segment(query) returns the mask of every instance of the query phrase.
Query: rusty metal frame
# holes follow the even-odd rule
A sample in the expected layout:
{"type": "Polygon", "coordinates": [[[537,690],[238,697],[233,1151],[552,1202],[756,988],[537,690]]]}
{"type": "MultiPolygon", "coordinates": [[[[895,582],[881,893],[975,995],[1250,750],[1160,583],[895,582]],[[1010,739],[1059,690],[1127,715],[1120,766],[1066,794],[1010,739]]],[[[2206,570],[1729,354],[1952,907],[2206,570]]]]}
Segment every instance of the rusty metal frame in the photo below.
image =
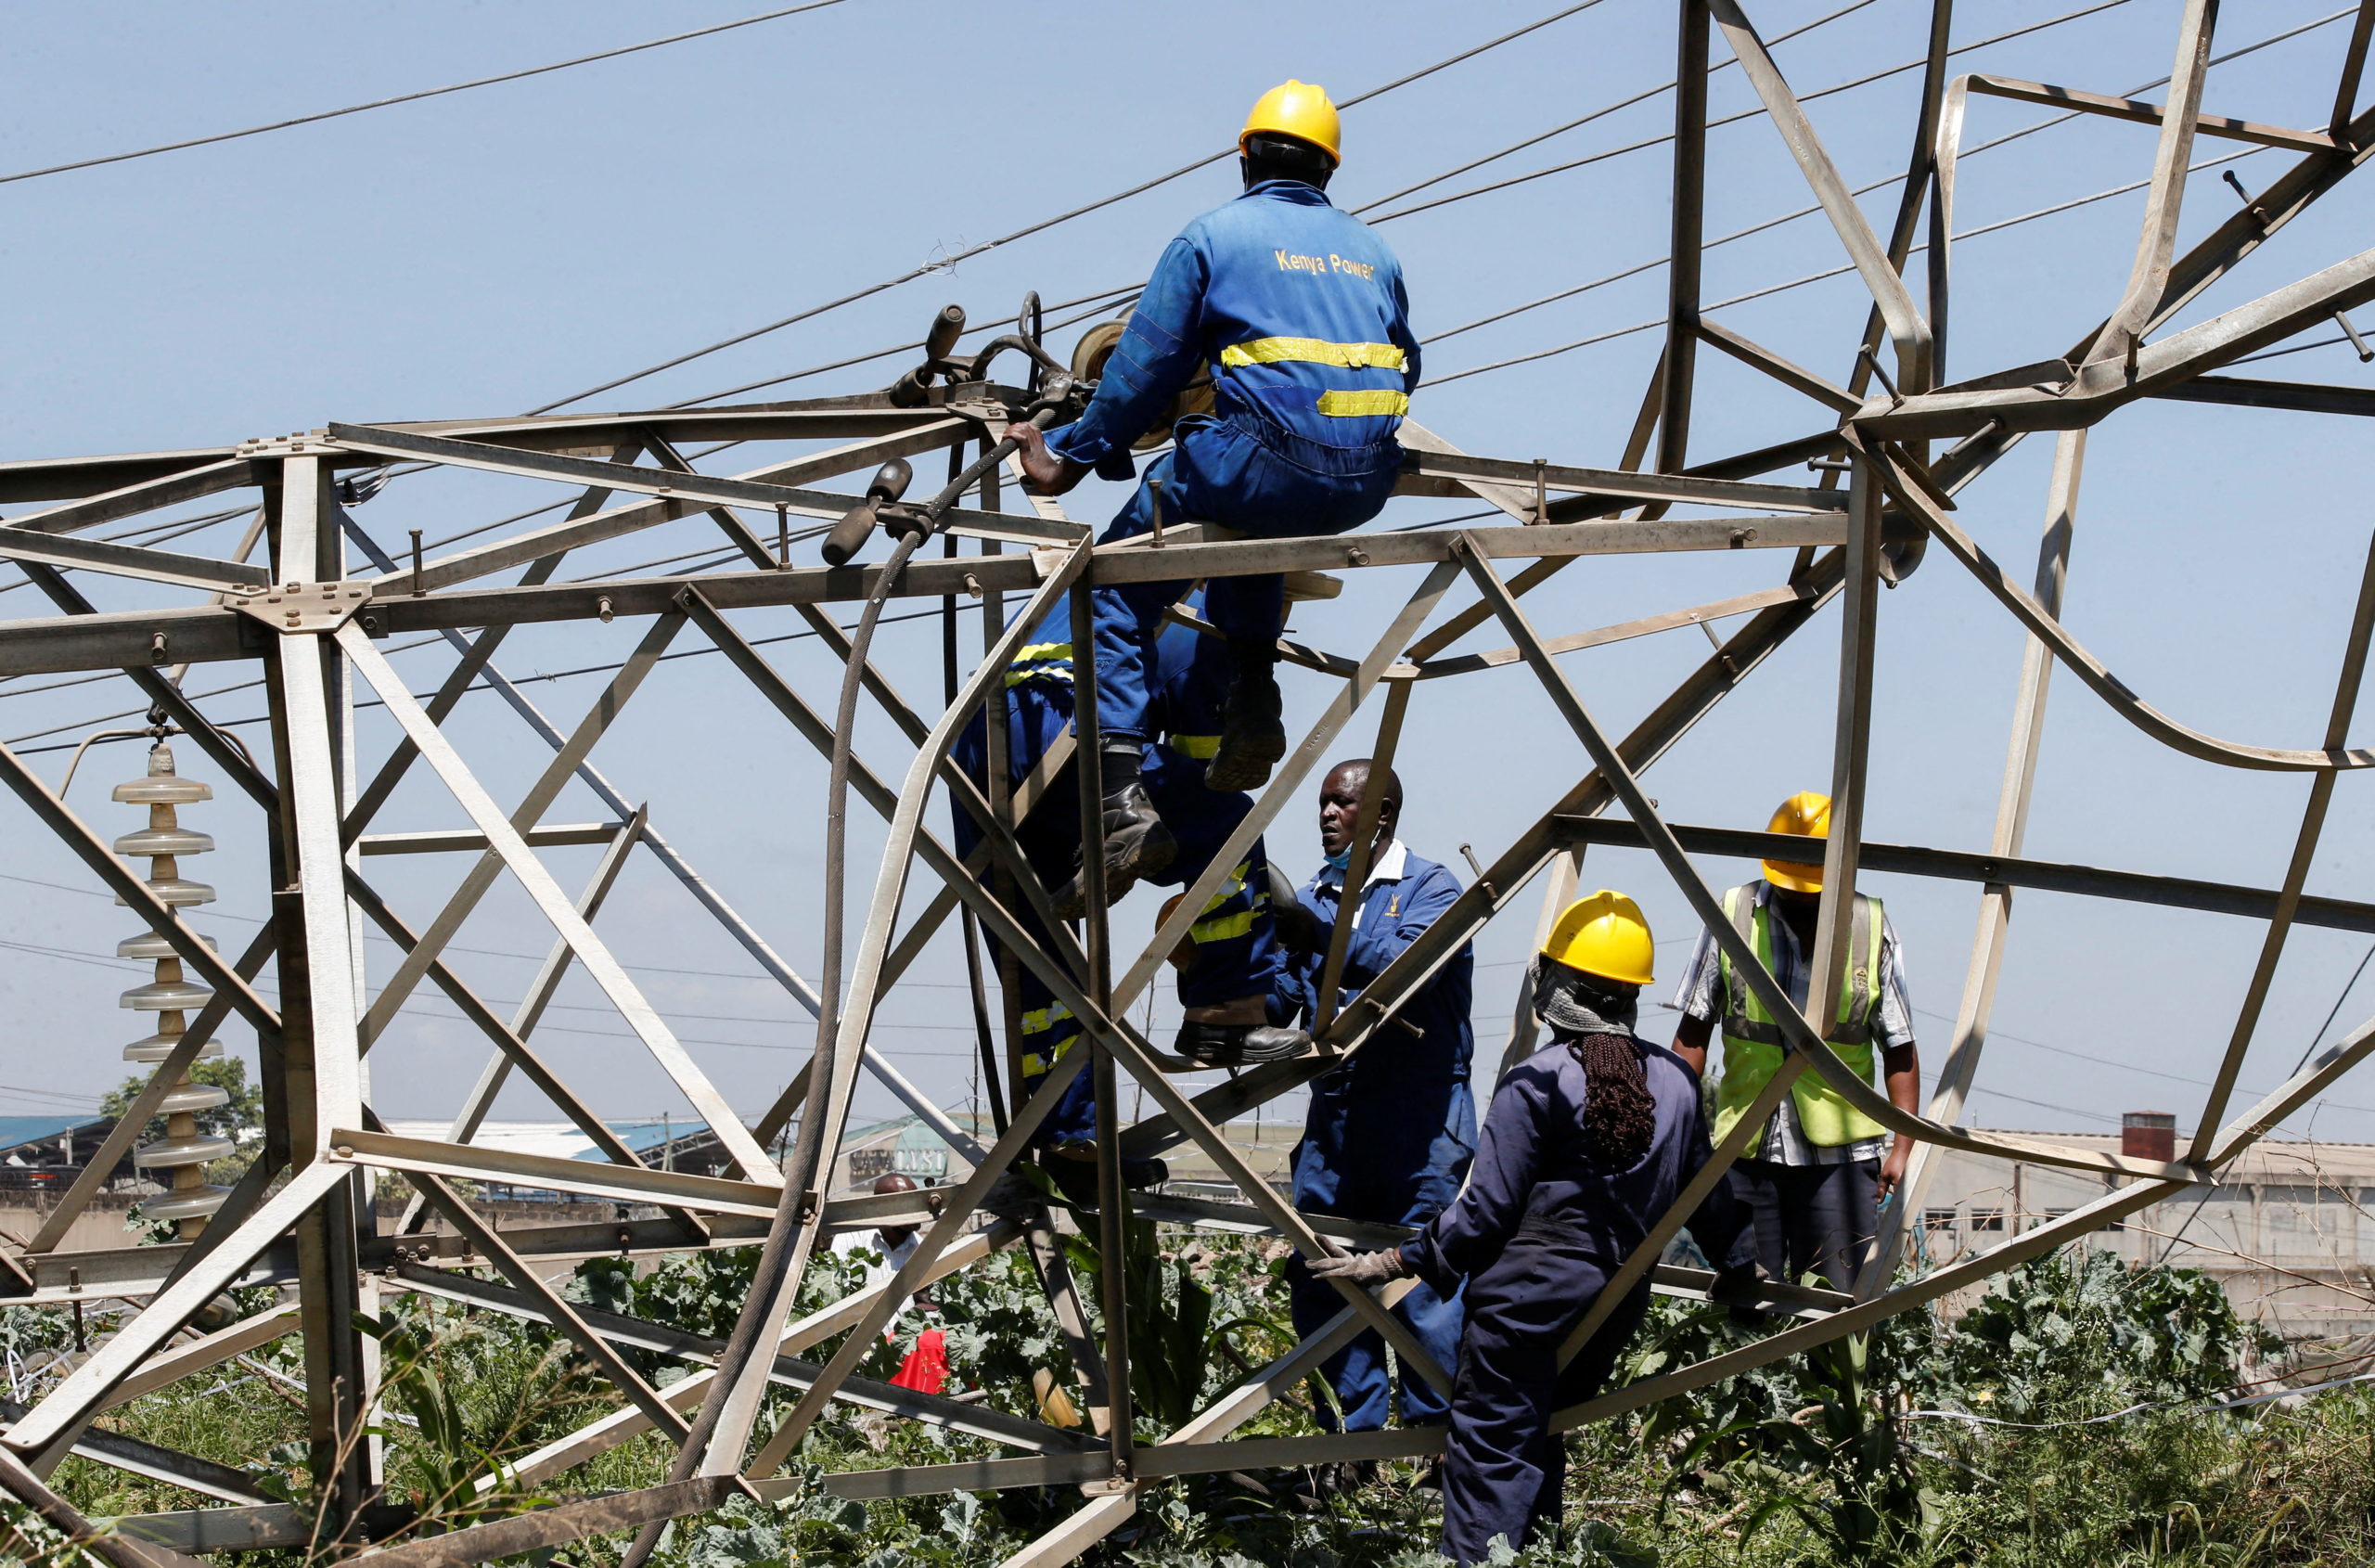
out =
{"type": "MultiPolygon", "coordinates": [[[[99,1182],[86,1177],[0,1275],[0,1301],[52,1305],[89,1290],[147,1300],[122,1331],[0,1433],[0,1483],[42,1522],[71,1536],[91,1528],[44,1478],[100,1411],[292,1330],[303,1336],[326,1530],[357,1562],[462,1564],[662,1523],[756,1487],[764,1496],[808,1426],[838,1398],[984,1435],[1025,1455],[833,1478],[846,1497],[1078,1484],[1090,1500],[1010,1564],[1070,1562],[1125,1520],[1165,1476],[1335,1459],[1416,1455],[1441,1447],[1428,1430],[1227,1442],[1228,1435],[1350,1337],[1383,1331],[1424,1376],[1445,1382],[1387,1310],[1399,1286],[1349,1299],[1329,1324],[1174,1431],[1101,1439],[853,1380],[863,1349],[905,1293],[1021,1242],[1050,1251],[1048,1211],[1004,1177],[1072,1073],[1128,1073],[1158,1109],[1113,1130],[1104,1163],[1197,1143],[1239,1188],[1242,1204],[1153,1197],[1144,1212],[1168,1224],[1277,1233],[1308,1253],[1393,1239],[1391,1228],[1303,1215],[1248,1169],[1219,1128],[1364,1049],[1476,933],[1547,872],[1546,919],[1592,842],[1648,845],[1781,1022],[1791,1054],[1760,1105],[1813,1071],[1919,1149],[1899,1214],[1913,1212],[1937,1150],[2096,1171],[2113,1188],[2098,1202],[1949,1267],[1898,1283],[1894,1228],[1852,1297],[1776,1287],[1780,1330],[1755,1344],[1597,1396],[1561,1426],[1624,1412],[1919,1306],[2181,1189],[2209,1181],[2253,1141],[2375,1052],[2374,1022],[2239,1117],[2227,1103],[2292,927],[2375,929],[2375,908],[2304,890],[2320,824],[2340,773],[2375,765],[2347,742],[2375,618],[2375,551],[2343,646],[2329,724],[2315,746],[2273,746],[2203,735],[2147,702],[2094,658],[2060,617],[2087,430],[2143,395],[2363,413],[2348,390],[2238,382],[2210,373],[2375,293],[2375,251],[2261,293],[2214,320],[2147,340],[2375,150],[2375,110],[2356,112],[2374,6],[2334,54],[2338,86],[2292,130],[2219,116],[2207,107],[2212,0],[2185,0],[2168,105],[1978,73],[1947,80],[1951,6],[1934,5],[1913,161],[1894,228],[1876,233],[1740,0],[1683,0],[1665,347],[1629,441],[1610,467],[1475,456],[1411,424],[1400,495],[1483,499],[1511,525],[1256,541],[1224,537],[1192,519],[1160,539],[1100,546],[1049,501],[1012,510],[991,467],[967,506],[949,506],[944,531],[975,548],[901,565],[820,569],[779,559],[734,510],[838,518],[857,497],[813,486],[944,448],[956,471],[1030,403],[1025,389],[978,381],[927,388],[920,405],[873,392],[738,407],[514,418],[333,425],[233,448],[0,466],[0,494],[50,504],[0,526],[0,549],[57,602],[59,614],[0,624],[0,674],[121,670],[268,816],[276,918],[245,955],[225,961],[194,938],[19,756],[0,746],[0,782],[161,933],[216,990],[191,1036],[238,1012],[264,1040],[273,1123],[261,1171],[198,1243],[158,1249],[61,1250],[99,1182]],[[986,789],[948,761],[976,713],[1002,714],[1006,664],[1039,610],[1098,585],[1303,570],[1402,573],[1359,657],[1288,647],[1329,700],[1212,868],[1141,952],[1115,949],[1099,906],[1081,932],[1056,919],[1014,827],[1045,791],[994,766],[986,789]],[[1172,1064],[1127,1021],[1225,868],[1277,818],[1370,695],[1384,688],[1377,752],[1390,760],[1406,714],[1440,681],[1522,663],[1573,730],[1589,765],[1513,838],[1436,926],[1341,1008],[1323,1009],[1316,1053],[1191,1094],[1165,1076],[1172,1064]],[[1830,836],[1817,951],[1843,943],[1858,871],[1935,875],[1980,885],[1977,932],[1944,1074],[1926,1116],[1897,1111],[1819,1038],[1835,964],[1803,1011],[1720,919],[1691,855],[1758,855],[1762,834],[1667,825],[1639,778],[1791,636],[1841,610],[1830,836]],[[2017,887],[2218,911],[2266,923],[2260,960],[2184,1157],[2171,1163],[1972,1132],[1957,1125],[1976,1081],[2017,887]],[[842,996],[823,998],[594,767],[589,754],[669,640],[687,622],[891,829],[842,996]],[[530,1318],[571,1336],[613,1377],[624,1402],[520,1467],[540,1485],[654,1427],[680,1446],[667,1483],[404,1544],[370,1546],[377,1480],[361,1426],[375,1365],[357,1341],[358,1268],[383,1270],[392,1285],[530,1318]],[[1966,102],[1973,92],[2158,126],[2139,246],[2102,325],[2068,353],[1941,386],[1954,177],[1966,102]],[[1862,828],[1881,583],[1908,576],[1926,541],[1970,572],[2022,628],[2026,644],[1996,826],[1983,852],[1866,843],[1862,828]],[[2057,662],[2126,721],[2176,752],[2217,765],[2311,775],[2302,828],[2276,888],[2214,884],[2021,857],[2057,662]],[[1701,317],[1706,75],[1719,36],[1744,71],[1872,299],[1865,335],[1837,380],[1701,317]],[[594,932],[604,896],[631,855],[648,852],[674,874],[784,989],[828,1027],[765,1115],[746,1125],[594,932]],[[1082,1021],[1087,1049],[999,1112],[999,1137],[987,1149],[921,1095],[869,1035],[923,945],[959,910],[995,944],[1008,983],[1027,969],[1082,1021]],[[609,1163],[500,1154],[471,1141],[507,1073],[530,1077],[591,1132],[599,1126],[557,1066],[527,1043],[561,976],[580,964],[709,1113],[742,1179],[650,1170],[608,1137],[609,1163]],[[334,472],[392,460],[451,465],[580,491],[563,520],[474,544],[416,567],[393,558],[330,498],[334,472]],[[544,1282],[552,1263],[596,1253],[764,1244],[761,1279],[724,1343],[572,1307],[544,1282]],[[443,1138],[395,1138],[373,1116],[359,1062],[419,980],[433,980],[496,1047],[443,1138]],[[1547,635],[1535,627],[1569,607],[1543,585],[1592,554],[1796,551],[1780,585],[1598,626],[1547,635]],[[965,1155],[974,1174],[929,1202],[823,1192],[857,1076],[871,1070],[965,1155]],[[938,713],[908,703],[825,609],[875,596],[983,608],[981,659],[938,713]],[[573,735],[549,723],[492,662],[514,625],[616,618],[650,622],[649,635],[573,735]],[[439,952],[496,875],[530,890],[558,937],[524,1003],[500,1020],[443,964],[439,952]],[[1955,521],[1956,499],[2028,430],[2060,431],[2035,588],[2022,588],[1955,521]],[[734,617],[790,607],[914,751],[878,773],[760,652],[734,617]],[[1811,436],[1687,467],[1701,342],[1805,398],[1811,436]],[[1601,727],[1567,655],[1636,636],[1739,621],[1629,735],[1601,727]],[[258,489],[271,569],[75,536],[105,523],[238,489],[258,489]],[[2176,220],[2198,134],[2299,152],[2303,160],[2241,212],[2177,254],[2176,220]],[[523,803],[507,816],[440,729],[482,679],[550,752],[523,803]],[[926,1227],[916,1254],[879,1288],[791,1321],[792,1287],[826,1236],[897,1221],[926,1227]],[[514,1177],[655,1207],[620,1227],[481,1226],[446,1184],[514,1177]],[[731,570],[554,581],[563,555],[683,521],[721,527],[731,570]],[[165,671],[201,662],[260,662],[270,680],[271,757],[254,765],[165,671]],[[481,863],[444,913],[416,932],[360,873],[361,854],[469,852],[481,863]],[[439,834],[371,835],[377,811],[415,761],[425,761],[469,819],[439,834]],[[293,1280],[294,1306],[177,1344],[183,1328],[235,1283],[293,1280]],[[357,675],[390,707],[404,739],[366,778],[350,753],[346,696],[357,675]],[[438,633],[456,654],[440,691],[414,700],[379,645],[438,633]],[[354,988],[358,919],[407,950],[398,985],[367,1012],[354,988]],[[358,1224],[354,1195],[366,1169],[401,1171],[424,1194],[392,1232],[358,1224]],[[841,443],[707,476],[678,443],[841,443]],[[101,610],[66,574],[128,577],[199,599],[101,610]],[[571,899],[536,852],[562,842],[608,846],[591,884],[571,899]],[[982,847],[962,859],[923,826],[938,793],[981,825],[982,847]],[[616,1344],[705,1364],[666,1389],[639,1377],[616,1344]],[[583,778],[614,821],[545,820],[562,786],[583,778]],[[1809,456],[1845,453],[1847,479],[1796,485],[1767,476],[1809,456]],[[1925,210],[1933,243],[1921,300],[1902,275],[1925,210]],[[249,983],[268,960],[280,963],[280,1007],[249,983]],[[789,1387],[796,1402],[762,1439],[763,1413],[789,1387]],[[1448,649],[1488,621],[1504,645],[1448,649]],[[341,537],[360,546],[375,575],[349,576],[341,537]],[[918,871],[938,884],[901,927],[918,871]],[[766,1152],[796,1117],[790,1168],[766,1152]],[[821,1366],[799,1353],[849,1336],[821,1366]]],[[[1634,1283],[1703,1294],[1705,1279],[1662,1265],[1662,1248],[1761,1122],[1754,1107],[1593,1307],[1578,1314],[1571,1356],[1634,1283]]],[[[289,1526],[269,1510],[161,1515],[148,1532],[87,1541],[120,1568],[184,1561],[167,1542],[253,1542],[289,1526]]],[[[1051,1309],[1098,1405],[1127,1385],[1128,1344],[1099,1337],[1060,1267],[1044,1271],[1051,1309]]],[[[136,1110],[147,1110],[178,1077],[189,1049],[160,1065],[136,1110]]],[[[1534,1038],[1521,997],[1512,1049],[1534,1038]]]]}

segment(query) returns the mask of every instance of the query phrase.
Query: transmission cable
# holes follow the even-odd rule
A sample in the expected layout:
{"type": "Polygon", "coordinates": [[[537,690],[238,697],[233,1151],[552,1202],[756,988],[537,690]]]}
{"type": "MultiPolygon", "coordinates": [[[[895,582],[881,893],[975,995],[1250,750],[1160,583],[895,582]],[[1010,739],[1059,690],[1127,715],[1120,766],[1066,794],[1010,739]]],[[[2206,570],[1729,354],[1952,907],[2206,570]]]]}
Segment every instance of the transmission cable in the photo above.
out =
{"type": "MultiPolygon", "coordinates": [[[[771,323],[738,334],[529,410],[531,415],[543,414],[815,317],[1042,232],[1157,187],[1234,155],[1239,149],[1233,145],[1116,193],[1035,222],[994,239],[967,247],[926,264],[771,323]]],[[[1386,94],[1600,4],[1603,0],[1581,0],[1547,17],[1340,102],[1339,109],[1347,109],[1386,94]]]]}
{"type": "MultiPolygon", "coordinates": [[[[1355,214],[1383,205],[1585,125],[1674,89],[1677,82],[1672,80],[1593,110],[1579,118],[1538,134],[1377,199],[1353,211],[1355,214]]],[[[1766,47],[1773,48],[1873,4],[1876,0],[1852,0],[1852,4],[1769,40],[1766,47]]],[[[1706,73],[1711,79],[1725,70],[1739,63],[1736,56],[1711,65],[1706,73]]],[[[2108,0],[2118,5],[2125,0],[2108,0]]]]}
{"type": "MultiPolygon", "coordinates": [[[[1387,201],[1426,187],[1463,172],[1482,165],[1600,117],[1606,113],[1639,101],[1644,97],[1670,90],[1674,84],[1669,82],[1649,92],[1607,107],[1577,121],[1547,132],[1537,134],[1481,158],[1428,178],[1386,197],[1380,198],[1352,210],[1354,213],[1365,212],[1387,201]]],[[[772,377],[687,400],[670,406],[682,407],[703,404],[802,379],[877,359],[889,358],[913,351],[919,344],[907,342],[885,349],[810,366],[801,370],[772,377]]],[[[2101,0],[2101,3],[1958,47],[1953,53],[1965,53],[2014,38],[2073,21],[2128,2],[2128,0],[2101,0]]],[[[1632,144],[1519,178],[1522,180],[1541,177],[1545,174],[1561,172],[1633,151],[1662,144],[1673,138],[1669,135],[1632,144]]],[[[2214,59],[2211,63],[2216,64],[2296,35],[2353,13],[2345,11],[2276,35],[2214,59]]],[[[1806,96],[1810,98],[1825,96],[1918,68],[1926,61],[1918,59],[1875,74],[1817,90],[1806,96]]],[[[1098,300],[1110,300],[1116,303],[1122,302],[1145,286],[1141,282],[1103,290],[1049,306],[1050,310],[1059,310],[1098,300]]],[[[1962,156],[1969,157],[2003,143],[2077,117],[2077,111],[2073,111],[2035,124],[2019,131],[1967,150],[1962,156]]],[[[1856,4],[1817,19],[1772,40],[1774,45],[1802,36],[1859,8],[1870,0],[1861,0],[1856,4]]],[[[1458,193],[1406,211],[1411,212],[1425,211],[1491,192],[1503,187],[1506,182],[1458,193]]],[[[1093,311],[1052,324],[1048,329],[1052,331],[1072,324],[1098,312],[1093,311]]],[[[1534,303],[1547,303],[1598,285],[1586,285],[1580,289],[1568,290],[1557,295],[1547,296],[1534,303]]],[[[1714,122],[1710,124],[1727,124],[1755,116],[1761,109],[1714,122]]],[[[1891,184],[1902,182],[1902,174],[1866,187],[1859,194],[1891,184]]],[[[1637,271],[1662,263],[1665,258],[1660,258],[1631,270],[1637,271]]],[[[1738,61],[1728,59],[1710,68],[1710,74],[1738,61]]],[[[1820,208],[1811,208],[1788,216],[1796,217],[1818,212],[1820,208]]],[[[2134,90],[2140,91],[2166,82],[2165,77],[2134,90]]],[[[1738,238],[1758,230],[1749,228],[1727,238],[1738,238]]],[[[1374,221],[1382,222],[1406,213],[1393,213],[1374,221]]],[[[973,331],[994,329],[983,327],[973,331]]],[[[1779,223],[1787,219],[1775,219],[1772,223],[1779,223]]],[[[1447,332],[1437,337],[1452,335],[1447,332]]],[[[1434,341],[1433,337],[1424,341],[1434,341]]],[[[1630,272],[1619,276],[1631,276],[1630,272]]],[[[1098,310],[1110,307],[1099,306],[1098,310]]]]}
{"type": "MultiPolygon", "coordinates": [[[[1369,222],[1380,224],[1601,161],[1675,140],[1673,132],[1667,133],[1381,214],[1369,222]]],[[[1968,53],[2116,7],[2132,0],[2101,0],[2099,4],[2059,17],[1949,49],[1948,57],[1968,53]]],[[[1801,105],[1878,82],[1923,67],[1926,57],[1799,96],[1801,105]]],[[[1761,105],[1708,122],[1707,130],[1762,117],[1767,110],[1761,105]]]]}
{"type": "Polygon", "coordinates": [[[433,97],[541,75],[720,33],[841,4],[843,0],[810,0],[804,4],[556,62],[232,131],[0,176],[0,184],[14,183],[256,135],[433,97]]]}
{"type": "MultiPolygon", "coordinates": [[[[1469,377],[1559,355],[1582,348],[1664,326],[1666,317],[1661,317],[1593,335],[1569,343],[1470,367],[1428,380],[1428,387],[1439,387],[1469,377]]],[[[2152,182],[2148,178],[1968,230],[1952,237],[1958,242],[2044,218],[2148,186],[2152,182]]],[[[1855,271],[1850,263],[1727,298],[1701,307],[1713,311],[1782,293],[1855,271]]],[[[2188,166],[2189,174],[2239,161],[2271,149],[2255,148],[2188,166]]],[[[1907,254],[1919,254],[1928,251],[1927,243],[1914,246],[1907,254]]]]}
{"type": "MultiPolygon", "coordinates": [[[[1612,284],[1668,263],[1671,256],[1660,256],[1599,277],[1428,336],[1421,342],[1431,345],[1480,328],[1612,284]]],[[[2041,120],[1962,150],[1958,162],[2080,117],[2082,112],[2073,110],[2041,120]]],[[[2214,58],[2209,64],[2221,65],[2356,13],[2346,9],[2214,58]]],[[[1822,212],[1817,203],[1746,227],[1703,243],[1701,252],[1822,212]]],[[[1857,198],[1904,182],[1900,173],[1855,188],[1849,193],[1857,198]]],[[[2126,90],[2125,97],[2167,84],[2164,76],[2126,90]]],[[[2346,341],[2338,337],[2302,348],[2346,341]]],[[[2299,352],[2291,348],[2277,353],[2299,352]]]]}

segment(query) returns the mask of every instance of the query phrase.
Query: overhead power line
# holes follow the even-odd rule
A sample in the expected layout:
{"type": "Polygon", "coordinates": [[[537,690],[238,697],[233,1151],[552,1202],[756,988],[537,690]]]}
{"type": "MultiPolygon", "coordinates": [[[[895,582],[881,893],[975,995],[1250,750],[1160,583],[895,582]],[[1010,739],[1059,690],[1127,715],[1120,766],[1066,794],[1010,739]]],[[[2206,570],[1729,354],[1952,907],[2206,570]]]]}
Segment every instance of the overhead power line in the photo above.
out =
{"type": "MultiPolygon", "coordinates": [[[[542,414],[808,320],[1049,229],[1155,188],[1237,154],[1233,144],[1151,179],[908,270],[841,297],[529,410],[530,414],[542,414]]],[[[1602,0],[1581,0],[1534,22],[1428,65],[1397,79],[1340,101],[1338,108],[1345,109],[1389,93],[1600,4],[1602,0]]]]}
{"type": "MultiPolygon", "coordinates": [[[[1514,143],[1431,176],[1353,211],[1357,214],[1491,162],[1599,119],[1611,113],[1672,89],[1671,82],[1608,105],[1547,131],[1533,134],[1514,143]]],[[[913,352],[919,345],[914,341],[873,352],[842,358],[694,397],[669,406],[688,406],[706,404],[864,363],[913,352]]],[[[1477,187],[1391,213],[1373,221],[1380,222],[1409,213],[1431,210],[1491,193],[1508,186],[1603,161],[1611,158],[1671,142],[1671,134],[1643,140],[1506,181],[1477,187]]],[[[2078,20],[2130,2],[2126,0],[2099,0],[2094,4],[2005,32],[1957,46],[1953,53],[1961,54],[2078,20]]],[[[1143,286],[1143,282],[1108,289],[1046,307],[1054,311],[1095,301],[1108,302],[1080,315],[1050,325],[1051,331],[1124,302],[1143,286]]],[[[1805,94],[1806,98],[1820,97],[1861,86],[1919,68],[1924,61],[1918,58],[1881,71],[1805,94]]],[[[1862,0],[1817,18],[1770,41],[1773,47],[1805,35],[1861,8],[1871,0],[1862,0]]],[[[2336,18],[2329,17],[2270,37],[2212,60],[2215,65],[2327,24],[2336,18]]],[[[2074,111],[2035,123],[2019,132],[1966,150],[1965,157],[2023,135],[2079,117],[2074,111]]],[[[1727,124],[1754,118],[1762,109],[1733,115],[1710,124],[1727,124]]],[[[1738,62],[1733,58],[1711,66],[1710,76],[1738,62]]],[[[1868,186],[1866,190],[1901,182],[1901,174],[1868,186]]],[[[1641,270],[1662,263],[1663,257],[1633,270],[1641,270]]],[[[2163,77],[2145,85],[2138,91],[2166,82],[2163,77]]],[[[1756,231],[1752,229],[1727,238],[1736,238],[1756,231]]],[[[1550,296],[1536,303],[1547,302],[1563,295],[1550,296]]],[[[2353,14],[2345,10],[2335,16],[2353,14]]],[[[995,330],[993,327],[975,330],[995,330]]]]}
{"type": "Polygon", "coordinates": [[[841,4],[844,0],[810,0],[806,3],[714,25],[546,64],[240,129],[0,176],[0,184],[24,181],[252,136],[424,99],[529,78],[712,35],[841,4]]]}

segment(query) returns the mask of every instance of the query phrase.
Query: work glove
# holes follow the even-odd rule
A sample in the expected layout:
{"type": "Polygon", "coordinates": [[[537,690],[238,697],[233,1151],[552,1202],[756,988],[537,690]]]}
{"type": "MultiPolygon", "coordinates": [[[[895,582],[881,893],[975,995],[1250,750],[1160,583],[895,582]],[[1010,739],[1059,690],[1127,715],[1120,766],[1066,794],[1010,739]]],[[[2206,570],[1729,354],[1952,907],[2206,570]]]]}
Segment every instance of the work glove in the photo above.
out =
{"type": "Polygon", "coordinates": [[[1338,1256],[1311,1258],[1307,1266],[1312,1278],[1321,1279],[1342,1279],[1365,1286],[1406,1277],[1410,1272],[1399,1250],[1385,1250],[1338,1256]]]}

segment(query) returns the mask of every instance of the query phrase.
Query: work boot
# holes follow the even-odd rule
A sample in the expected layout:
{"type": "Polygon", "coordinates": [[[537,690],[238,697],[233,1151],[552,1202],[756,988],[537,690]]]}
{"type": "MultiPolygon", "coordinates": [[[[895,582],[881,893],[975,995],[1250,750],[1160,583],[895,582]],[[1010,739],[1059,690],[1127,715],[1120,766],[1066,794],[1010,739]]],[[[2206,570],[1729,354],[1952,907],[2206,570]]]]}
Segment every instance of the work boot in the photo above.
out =
{"type": "MultiPolygon", "coordinates": [[[[1075,1144],[1046,1153],[1040,1163],[1059,1192],[1076,1207],[1096,1209],[1098,1198],[1096,1145],[1075,1144]]],[[[1160,1159],[1136,1159],[1125,1156],[1120,1163],[1123,1185],[1133,1191],[1154,1188],[1170,1178],[1166,1162],[1160,1159]]]]}
{"type": "Polygon", "coordinates": [[[1267,1025],[1242,1025],[1184,1022],[1174,1042],[1175,1054],[1205,1067],[1230,1067],[1300,1057],[1312,1049],[1313,1038],[1306,1030],[1267,1025]]]}
{"type": "MultiPolygon", "coordinates": [[[[1133,778],[1108,791],[1101,803],[1106,901],[1109,907],[1122,898],[1137,880],[1157,876],[1168,868],[1176,854],[1176,842],[1163,823],[1142,784],[1133,778]]],[[[1085,887],[1079,873],[1056,895],[1058,917],[1067,919],[1081,918],[1086,911],[1085,887]]]]}
{"type": "Polygon", "coordinates": [[[1287,746],[1282,719],[1282,700],[1275,675],[1274,662],[1267,656],[1240,654],[1229,691],[1216,752],[1205,768],[1205,787],[1216,790],[1243,793],[1265,785],[1276,764],[1286,755],[1287,746]]]}

